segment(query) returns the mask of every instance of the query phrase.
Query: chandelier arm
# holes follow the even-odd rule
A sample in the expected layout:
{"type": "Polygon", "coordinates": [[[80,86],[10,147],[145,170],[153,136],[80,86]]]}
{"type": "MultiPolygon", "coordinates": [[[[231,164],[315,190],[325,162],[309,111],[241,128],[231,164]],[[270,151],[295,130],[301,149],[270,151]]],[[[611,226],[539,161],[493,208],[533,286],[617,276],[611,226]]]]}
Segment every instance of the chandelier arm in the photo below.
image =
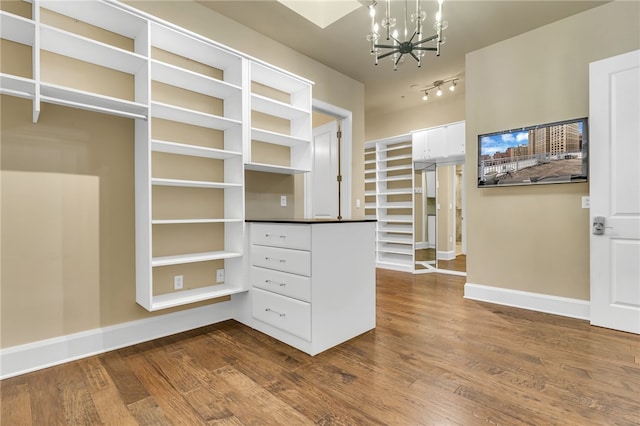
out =
{"type": "Polygon", "coordinates": [[[418,62],[420,62],[420,59],[412,52],[414,51],[409,52],[409,54],[418,62]]]}
{"type": "Polygon", "coordinates": [[[375,44],[374,47],[378,48],[395,49],[398,51],[397,46],[393,45],[385,45],[375,44]]]}
{"type": "Polygon", "coordinates": [[[412,43],[413,40],[417,34],[417,30],[416,32],[415,30],[412,36],[408,41],[410,43],[412,43]]]}
{"type": "Polygon", "coordinates": [[[413,44],[416,45],[418,45],[427,42],[437,39],[438,39],[438,35],[435,35],[428,37],[421,40],[413,44]]]}
{"type": "Polygon", "coordinates": [[[396,61],[395,60],[395,65],[396,67],[402,58],[404,54],[402,52],[398,57],[396,61]]]}
{"type": "Polygon", "coordinates": [[[413,50],[431,51],[437,51],[437,48],[433,47],[423,47],[415,46],[414,45],[413,50]]]}
{"type": "Polygon", "coordinates": [[[382,59],[392,55],[396,53],[399,53],[399,50],[395,49],[397,50],[390,51],[381,55],[378,56],[378,59],[382,59]]]}

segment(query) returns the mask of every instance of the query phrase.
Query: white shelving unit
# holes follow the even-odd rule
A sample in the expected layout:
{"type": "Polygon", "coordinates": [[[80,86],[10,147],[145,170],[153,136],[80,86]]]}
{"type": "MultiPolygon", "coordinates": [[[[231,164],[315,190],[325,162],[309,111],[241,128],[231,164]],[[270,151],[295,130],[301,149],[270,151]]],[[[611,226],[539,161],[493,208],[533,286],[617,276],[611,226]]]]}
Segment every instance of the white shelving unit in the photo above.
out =
{"type": "Polygon", "coordinates": [[[149,310],[155,310],[247,291],[243,268],[244,171],[242,158],[244,122],[242,77],[245,60],[238,55],[158,23],[150,23],[150,120],[136,122],[136,212],[140,243],[137,248],[137,302],[149,310]],[[163,233],[191,233],[190,228],[196,228],[195,247],[208,246],[206,252],[162,247],[163,233]],[[181,209],[173,209],[168,218],[162,203],[172,203],[171,195],[165,195],[159,190],[162,186],[176,191],[198,189],[198,195],[182,202],[181,209]],[[201,167],[204,161],[207,165],[203,173],[209,176],[209,168],[223,169],[216,179],[202,179],[167,176],[165,174],[182,174],[185,166],[201,167]],[[158,99],[167,85],[172,92],[185,93],[185,99],[197,94],[194,105],[170,104],[158,99]],[[189,131],[193,128],[200,128],[211,134],[210,146],[197,145],[189,140],[189,131]],[[202,202],[215,204],[221,199],[223,206],[222,215],[203,215],[201,209],[191,206],[202,202]],[[167,140],[158,136],[166,127],[179,126],[183,140],[167,140]],[[193,264],[202,264],[207,273],[192,280],[189,275],[193,264]],[[222,247],[214,247],[213,241],[207,241],[211,232],[224,235],[222,247]],[[172,289],[172,278],[176,275],[184,275],[184,289],[172,289]],[[224,268],[224,282],[216,283],[216,272],[224,268]],[[205,69],[223,78],[212,77],[193,70],[205,69]],[[165,123],[160,130],[156,129],[159,119],[165,123]],[[157,55],[175,62],[156,59],[157,55]],[[184,68],[184,63],[188,64],[194,69],[184,68]],[[153,161],[159,157],[164,161],[153,161]]]}
{"type": "Polygon", "coordinates": [[[251,88],[250,101],[250,108],[251,122],[250,133],[245,150],[245,161],[247,170],[288,174],[302,173],[311,171],[312,165],[311,91],[312,83],[285,73],[257,62],[251,62],[250,67],[248,84],[251,88]],[[288,151],[288,157],[280,164],[266,160],[262,160],[255,154],[254,143],[263,143],[285,147],[288,151]]]}
{"type": "Polygon", "coordinates": [[[37,123],[43,102],[135,119],[136,255],[136,301],[150,311],[172,307],[247,291],[244,262],[244,168],[279,173],[297,173],[311,170],[311,82],[257,60],[206,38],[113,0],[59,1],[33,1],[29,3],[17,3],[0,11],[0,38],[29,48],[32,64],[29,76],[0,72],[0,94],[30,99],[33,104],[33,122],[37,123]],[[251,140],[285,147],[290,151],[287,165],[253,161],[251,140]],[[253,113],[287,123],[271,128],[258,119],[251,125],[253,113]],[[176,275],[184,275],[183,289],[173,288],[176,275]],[[224,282],[218,282],[216,271],[224,268],[224,282]]]}
{"type": "Polygon", "coordinates": [[[377,267],[412,272],[414,268],[414,252],[413,197],[414,177],[411,134],[394,137],[373,141],[365,143],[365,186],[365,197],[375,194],[375,199],[370,206],[374,207],[378,222],[377,227],[377,267]]]}
{"type": "Polygon", "coordinates": [[[365,143],[364,158],[365,180],[365,206],[364,204],[365,212],[365,217],[368,219],[377,219],[377,203],[376,199],[377,193],[376,189],[377,185],[376,172],[376,143],[365,143]]]}

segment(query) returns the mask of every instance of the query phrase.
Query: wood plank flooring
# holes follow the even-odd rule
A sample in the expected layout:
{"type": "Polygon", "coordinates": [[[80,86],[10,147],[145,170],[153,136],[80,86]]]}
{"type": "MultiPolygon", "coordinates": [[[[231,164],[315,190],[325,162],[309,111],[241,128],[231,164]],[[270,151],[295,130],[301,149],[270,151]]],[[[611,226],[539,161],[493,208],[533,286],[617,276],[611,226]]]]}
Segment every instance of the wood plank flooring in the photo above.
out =
{"type": "Polygon", "coordinates": [[[640,425],[640,336],[590,326],[583,321],[462,299],[464,278],[437,274],[416,275],[378,270],[377,328],[313,358],[233,320],[1,381],[1,425],[170,425],[304,425],[308,424],[335,425],[640,425]]]}

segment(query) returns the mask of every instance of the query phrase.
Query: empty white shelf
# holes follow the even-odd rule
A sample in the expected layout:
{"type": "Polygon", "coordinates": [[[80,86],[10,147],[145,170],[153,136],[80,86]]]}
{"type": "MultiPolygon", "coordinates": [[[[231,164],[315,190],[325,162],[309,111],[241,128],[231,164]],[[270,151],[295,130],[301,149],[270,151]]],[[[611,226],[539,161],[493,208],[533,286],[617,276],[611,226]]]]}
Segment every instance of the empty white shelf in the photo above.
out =
{"type": "Polygon", "coordinates": [[[251,94],[251,109],[260,112],[285,119],[290,120],[308,115],[309,115],[309,111],[304,110],[283,102],[278,101],[258,94],[251,94]]]}
{"type": "Polygon", "coordinates": [[[228,218],[219,218],[215,219],[160,219],[152,220],[152,225],[163,225],[186,224],[197,224],[218,223],[222,223],[243,222],[243,219],[238,218],[234,219],[228,218]]]}
{"type": "MultiPolygon", "coordinates": [[[[206,40],[197,34],[188,34],[183,31],[178,31],[155,22],[152,22],[150,27],[151,41],[152,46],[159,48],[210,66],[218,69],[225,70],[235,67],[239,68],[235,73],[240,74],[241,57],[232,53],[227,48],[220,48],[218,44],[210,40],[206,40]]],[[[239,78],[237,84],[241,84],[239,78]]]]}
{"type": "Polygon", "coordinates": [[[242,256],[242,253],[237,252],[219,251],[194,253],[170,256],[156,257],[152,258],[151,266],[156,267],[173,265],[208,261],[233,258],[242,256]]]}
{"type": "Polygon", "coordinates": [[[137,54],[94,40],[43,24],[40,24],[40,39],[41,49],[83,61],[99,65],[103,67],[113,69],[131,74],[135,74],[142,70],[146,69],[147,63],[147,58],[137,54]]]}
{"type": "Polygon", "coordinates": [[[240,121],[188,109],[167,104],[156,102],[151,102],[151,116],[192,125],[219,130],[227,130],[235,126],[241,126],[240,121]]]}
{"type": "Polygon", "coordinates": [[[40,1],[39,4],[42,7],[72,18],[78,21],[85,22],[98,27],[127,37],[133,39],[146,32],[147,25],[147,21],[142,18],[124,10],[113,3],[103,2],[75,1],[58,1],[40,1]]]}
{"type": "Polygon", "coordinates": [[[0,38],[29,46],[33,46],[34,42],[35,27],[35,23],[31,20],[9,13],[0,10],[0,38]]]}
{"type": "Polygon", "coordinates": [[[251,128],[251,139],[263,142],[280,145],[287,146],[294,146],[305,143],[309,143],[310,142],[306,139],[299,138],[279,133],[256,128],[251,128]]]}
{"type": "Polygon", "coordinates": [[[133,118],[146,119],[148,116],[148,110],[145,104],[130,101],[66,87],[43,82],[40,86],[41,96],[41,100],[47,102],[77,108],[133,118]]]}
{"type": "Polygon", "coordinates": [[[185,144],[158,140],[152,140],[151,147],[152,151],[191,156],[215,159],[220,159],[237,158],[242,156],[241,152],[230,151],[185,144]]]}
{"type": "Polygon", "coordinates": [[[151,60],[151,79],[163,83],[188,90],[194,92],[221,99],[226,99],[232,96],[240,96],[241,92],[241,88],[223,81],[168,64],[155,60],[151,60]]]}
{"type": "Polygon", "coordinates": [[[36,85],[34,80],[12,75],[0,73],[0,93],[28,99],[34,99],[36,85]]]}
{"type": "Polygon", "coordinates": [[[242,184],[236,183],[215,182],[205,181],[184,180],[176,179],[153,178],[151,180],[152,185],[159,186],[187,187],[202,188],[220,189],[231,188],[241,188],[242,184]]]}
{"type": "Polygon", "coordinates": [[[295,174],[309,172],[310,170],[305,169],[301,169],[284,166],[270,165],[272,164],[254,163],[245,163],[245,169],[248,170],[264,172],[284,174],[295,174]]]}
{"type": "Polygon", "coordinates": [[[170,293],[152,297],[151,306],[151,311],[169,308],[187,304],[226,296],[248,291],[249,290],[219,284],[215,285],[170,293]]]}

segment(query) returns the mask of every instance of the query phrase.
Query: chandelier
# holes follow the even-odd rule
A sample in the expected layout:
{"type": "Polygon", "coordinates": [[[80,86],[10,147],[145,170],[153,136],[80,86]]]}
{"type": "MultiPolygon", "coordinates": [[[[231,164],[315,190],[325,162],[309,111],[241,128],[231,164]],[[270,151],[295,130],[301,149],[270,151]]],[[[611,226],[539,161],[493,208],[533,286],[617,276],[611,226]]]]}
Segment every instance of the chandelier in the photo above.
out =
{"type": "Polygon", "coordinates": [[[397,19],[391,16],[391,0],[385,0],[386,6],[385,17],[381,20],[380,25],[375,20],[377,1],[372,0],[369,10],[371,21],[371,32],[367,35],[367,39],[371,44],[371,54],[375,56],[375,64],[377,65],[379,60],[388,57],[393,61],[395,71],[399,62],[404,62],[404,55],[409,55],[417,61],[418,67],[421,67],[421,61],[426,51],[436,51],[436,56],[440,56],[440,45],[445,43],[441,32],[447,28],[448,23],[442,20],[442,6],[443,0],[438,0],[438,10],[435,16],[434,30],[436,34],[427,37],[423,37],[423,22],[426,18],[426,12],[422,11],[420,5],[420,0],[415,0],[415,11],[409,15],[408,0],[404,0],[404,33],[401,39],[396,27],[397,19]],[[379,44],[381,27],[385,33],[387,44],[379,44]],[[430,42],[434,42],[432,46],[422,46],[430,42]]]}

